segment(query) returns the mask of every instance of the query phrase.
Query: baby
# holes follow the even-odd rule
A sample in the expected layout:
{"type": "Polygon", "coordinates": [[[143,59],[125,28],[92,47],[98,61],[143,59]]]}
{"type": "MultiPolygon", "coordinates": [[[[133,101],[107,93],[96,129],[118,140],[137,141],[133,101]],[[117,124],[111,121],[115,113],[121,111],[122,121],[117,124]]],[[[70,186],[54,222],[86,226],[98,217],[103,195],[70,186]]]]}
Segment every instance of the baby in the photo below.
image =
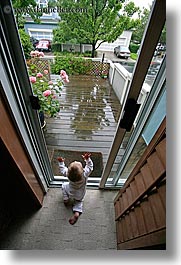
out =
{"type": "Polygon", "coordinates": [[[62,185],[62,189],[64,204],[68,206],[69,200],[71,197],[74,201],[73,208],[73,216],[68,220],[71,225],[75,224],[79,217],[82,213],[83,209],[83,200],[85,195],[86,189],[86,184],[89,176],[93,170],[93,163],[90,157],[92,155],[89,153],[85,153],[82,157],[86,163],[85,167],[83,169],[82,163],[77,161],[72,162],[67,168],[64,163],[65,159],[61,157],[58,157],[60,173],[65,176],[68,177],[69,183],[63,183],[62,185]]]}

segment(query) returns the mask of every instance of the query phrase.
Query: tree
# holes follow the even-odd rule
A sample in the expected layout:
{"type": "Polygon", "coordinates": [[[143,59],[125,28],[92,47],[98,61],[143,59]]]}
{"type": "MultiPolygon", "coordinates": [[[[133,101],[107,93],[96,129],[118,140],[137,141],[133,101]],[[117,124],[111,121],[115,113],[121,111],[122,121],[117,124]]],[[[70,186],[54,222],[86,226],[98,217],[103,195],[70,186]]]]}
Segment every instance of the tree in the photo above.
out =
{"type": "Polygon", "coordinates": [[[30,53],[33,49],[33,48],[32,44],[30,40],[30,36],[26,33],[24,29],[19,29],[19,33],[21,41],[22,47],[23,45],[24,54],[26,59],[30,58],[30,53]]]}
{"type": "Polygon", "coordinates": [[[72,40],[76,40],[73,42],[75,43],[77,42],[77,38],[75,34],[73,34],[72,30],[68,26],[66,22],[66,21],[61,20],[63,21],[60,21],[59,23],[59,27],[53,30],[53,42],[56,43],[72,43],[72,40]]]}
{"type": "Polygon", "coordinates": [[[116,0],[59,0],[58,2],[61,20],[58,28],[54,31],[56,40],[57,42],[60,36],[60,41],[65,40],[68,38],[73,39],[77,39],[77,43],[88,43],[92,45],[92,57],[94,57],[96,49],[104,42],[113,42],[121,35],[124,30],[134,28],[134,21],[131,17],[134,13],[138,11],[139,9],[135,7],[134,3],[132,2],[125,5],[125,0],[120,1],[116,0]]]}
{"type": "Polygon", "coordinates": [[[37,5],[35,0],[12,0],[12,2],[15,14],[16,20],[19,29],[20,28],[24,28],[25,21],[24,16],[25,14],[29,14],[35,23],[40,23],[40,19],[39,19],[42,14],[42,12],[35,12],[34,8],[37,6],[35,5],[37,5]]]}
{"type": "MultiPolygon", "coordinates": [[[[151,11],[151,7],[150,5],[149,9],[144,8],[141,13],[140,11],[139,14],[139,19],[138,17],[136,24],[135,22],[135,27],[133,32],[132,35],[132,40],[138,43],[141,43],[145,29],[149,19],[149,16],[151,11]]],[[[166,42],[166,27],[165,25],[162,31],[162,34],[161,34],[159,42],[163,43],[164,45],[166,42]]]]}
{"type": "Polygon", "coordinates": [[[39,22],[39,15],[40,17],[41,13],[36,13],[33,8],[37,7],[36,6],[36,1],[34,0],[12,0],[16,21],[18,28],[20,38],[21,42],[24,52],[25,58],[29,58],[31,50],[33,50],[33,46],[30,40],[30,38],[29,34],[25,32],[24,26],[25,22],[24,15],[27,13],[29,13],[34,21],[37,22],[39,22]]]}
{"type": "Polygon", "coordinates": [[[142,40],[146,25],[147,25],[150,12],[151,8],[150,6],[150,9],[146,9],[145,7],[141,13],[139,13],[139,18],[137,19],[137,23],[135,23],[135,27],[133,32],[132,35],[132,40],[133,40],[138,43],[141,43],[141,39],[142,40]]]}

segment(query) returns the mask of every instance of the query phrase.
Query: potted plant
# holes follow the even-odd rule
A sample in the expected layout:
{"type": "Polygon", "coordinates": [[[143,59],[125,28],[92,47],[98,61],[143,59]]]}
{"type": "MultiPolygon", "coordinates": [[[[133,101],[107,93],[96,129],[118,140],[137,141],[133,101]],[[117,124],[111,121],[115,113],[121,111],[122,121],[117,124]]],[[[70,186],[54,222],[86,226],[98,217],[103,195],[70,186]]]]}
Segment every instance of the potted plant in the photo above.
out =
{"type": "Polygon", "coordinates": [[[103,70],[101,74],[101,77],[105,79],[108,77],[108,71],[107,70],[103,70]]]}
{"type": "MultiPolygon", "coordinates": [[[[30,64],[28,68],[30,81],[32,85],[33,93],[38,97],[39,101],[40,108],[39,110],[39,114],[41,125],[43,128],[46,124],[44,120],[44,117],[48,116],[49,117],[55,117],[56,115],[60,110],[60,104],[58,98],[61,94],[60,91],[61,91],[64,84],[65,83],[69,82],[68,76],[64,70],[62,70],[61,69],[59,78],[55,81],[53,82],[48,78],[49,74],[49,70],[44,70],[42,73],[38,71],[36,64],[30,64]]],[[[35,52],[36,56],[39,57],[38,52],[35,52]]]]}

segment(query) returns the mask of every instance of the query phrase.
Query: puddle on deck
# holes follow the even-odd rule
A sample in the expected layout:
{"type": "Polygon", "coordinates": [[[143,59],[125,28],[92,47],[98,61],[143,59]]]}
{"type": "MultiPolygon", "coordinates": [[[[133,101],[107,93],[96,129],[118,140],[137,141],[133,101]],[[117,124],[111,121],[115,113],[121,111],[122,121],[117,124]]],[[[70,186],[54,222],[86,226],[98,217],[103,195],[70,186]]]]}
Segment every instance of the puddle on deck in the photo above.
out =
{"type": "Polygon", "coordinates": [[[97,152],[101,152],[103,156],[103,164],[105,165],[117,126],[117,122],[119,117],[121,108],[120,103],[115,94],[107,79],[102,79],[101,77],[85,76],[69,76],[70,82],[61,90],[60,105],[60,111],[57,118],[50,118],[46,120],[47,125],[44,131],[46,143],[49,151],[57,149],[62,150],[97,152]]]}
{"type": "Polygon", "coordinates": [[[117,123],[120,111],[120,104],[114,92],[109,84],[108,80],[103,79],[99,77],[83,76],[72,76],[69,83],[64,87],[61,93],[60,101],[60,105],[61,105],[59,114],[55,121],[56,125],[58,121],[63,125],[70,129],[79,139],[91,139],[96,133],[109,127],[115,127],[117,123]]]}

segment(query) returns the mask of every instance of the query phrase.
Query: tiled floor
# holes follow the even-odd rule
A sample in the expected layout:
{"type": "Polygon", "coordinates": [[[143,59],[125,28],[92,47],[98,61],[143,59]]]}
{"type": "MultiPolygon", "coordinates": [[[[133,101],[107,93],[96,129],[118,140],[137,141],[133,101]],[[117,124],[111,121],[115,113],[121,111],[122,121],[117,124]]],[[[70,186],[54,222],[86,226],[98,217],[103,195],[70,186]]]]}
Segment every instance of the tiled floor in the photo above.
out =
{"type": "Polygon", "coordinates": [[[58,188],[51,188],[45,197],[43,207],[31,216],[19,216],[16,221],[9,228],[3,239],[1,237],[0,249],[23,250],[66,250],[89,250],[116,249],[116,238],[114,216],[114,208],[113,201],[117,191],[107,191],[88,189],[84,201],[84,212],[74,226],[70,225],[68,221],[72,213],[71,207],[67,208],[63,205],[61,190],[58,188]]]}

